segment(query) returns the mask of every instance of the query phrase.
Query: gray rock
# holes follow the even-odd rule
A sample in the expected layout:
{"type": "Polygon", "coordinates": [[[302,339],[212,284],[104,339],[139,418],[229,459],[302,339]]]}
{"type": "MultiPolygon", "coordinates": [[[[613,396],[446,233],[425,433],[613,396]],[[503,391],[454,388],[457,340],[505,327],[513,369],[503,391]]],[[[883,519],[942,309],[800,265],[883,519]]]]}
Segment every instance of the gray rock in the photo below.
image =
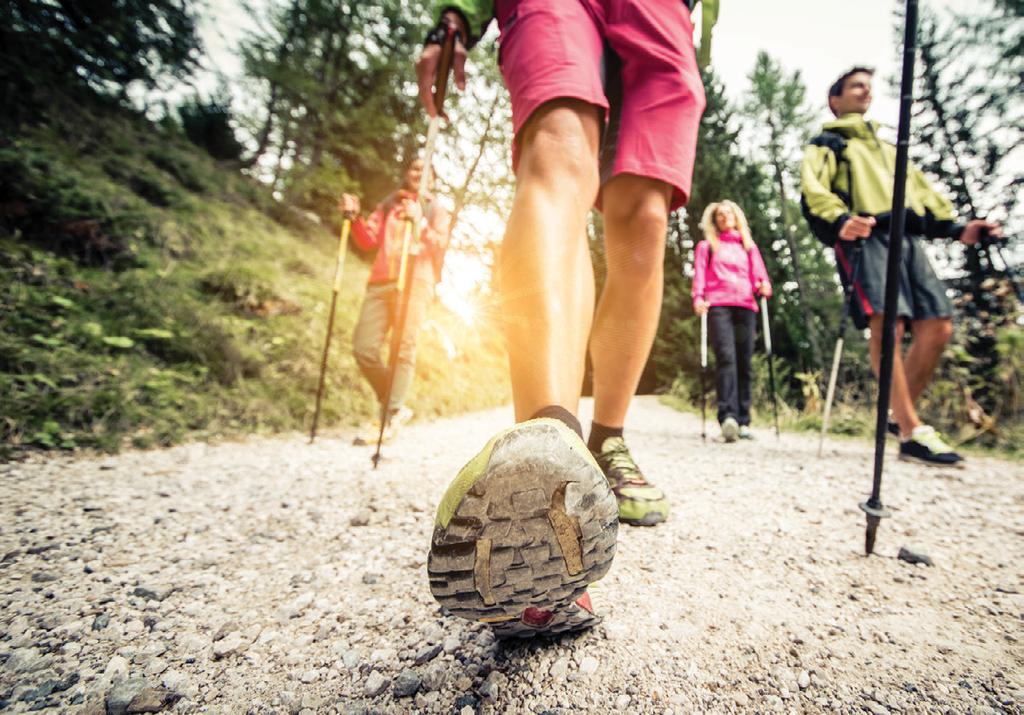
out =
{"type": "Polygon", "coordinates": [[[879,703],[872,700],[867,700],[864,704],[865,708],[873,714],[871,715],[889,715],[889,710],[879,703]]]}
{"type": "Polygon", "coordinates": [[[129,668],[129,664],[127,659],[119,654],[115,654],[108,662],[103,674],[109,683],[127,676],[129,668]]]}
{"type": "Polygon", "coordinates": [[[810,686],[811,682],[810,676],[807,671],[801,671],[798,677],[797,682],[799,689],[803,690],[810,686]]]}
{"type": "Polygon", "coordinates": [[[381,575],[373,572],[364,572],[361,578],[362,583],[368,585],[372,585],[378,583],[381,575]]]}
{"type": "Polygon", "coordinates": [[[357,667],[361,658],[359,652],[353,649],[344,651],[341,655],[341,659],[347,669],[353,669],[357,667]]]}
{"type": "Polygon", "coordinates": [[[416,654],[414,660],[415,665],[421,665],[434,659],[442,650],[442,644],[436,644],[434,645],[428,645],[420,649],[416,654]]]}
{"type": "Polygon", "coordinates": [[[392,690],[393,695],[397,698],[408,697],[415,695],[420,688],[422,682],[420,676],[414,671],[410,669],[404,669],[397,677],[394,682],[392,690]]]}
{"type": "Polygon", "coordinates": [[[278,616],[281,621],[287,621],[300,616],[313,602],[316,595],[312,592],[308,592],[301,595],[292,601],[280,607],[278,611],[278,616]]]}
{"type": "Polygon", "coordinates": [[[901,547],[898,553],[898,559],[913,565],[920,564],[928,566],[934,566],[932,559],[925,554],[913,551],[904,547],[901,547]]]}
{"type": "Polygon", "coordinates": [[[236,631],[213,644],[213,651],[214,659],[220,659],[236,653],[244,652],[250,644],[240,632],[236,631]]]}
{"type": "Polygon", "coordinates": [[[19,700],[26,702],[43,701],[55,692],[64,692],[79,681],[80,677],[78,673],[73,673],[63,680],[50,679],[20,695],[19,700]]]}
{"type": "Polygon", "coordinates": [[[58,575],[52,572],[46,572],[40,571],[32,573],[31,580],[34,583],[47,583],[57,581],[59,577],[58,575]]]}
{"type": "Polygon", "coordinates": [[[145,687],[132,699],[127,708],[126,712],[130,715],[141,713],[154,713],[159,712],[168,706],[173,704],[177,699],[177,695],[163,688],[145,687]]]}
{"type": "Polygon", "coordinates": [[[453,654],[459,649],[461,642],[457,636],[452,635],[445,638],[443,645],[443,649],[446,654],[453,654]]]}
{"type": "Polygon", "coordinates": [[[429,692],[439,690],[444,684],[447,679],[447,670],[444,664],[439,662],[434,662],[427,668],[422,677],[422,686],[423,690],[429,692]]]}
{"type": "Polygon", "coordinates": [[[163,601],[177,589],[172,585],[155,585],[151,586],[139,585],[133,590],[133,595],[149,600],[154,600],[159,602],[163,601]]]}
{"type": "Polygon", "coordinates": [[[160,658],[154,658],[145,668],[145,675],[148,677],[153,677],[158,676],[164,672],[168,667],[168,662],[160,658]]]}
{"type": "Polygon", "coordinates": [[[192,690],[191,680],[186,674],[174,669],[169,669],[164,672],[161,679],[161,684],[169,690],[175,693],[183,695],[188,695],[192,690]]]}
{"type": "Polygon", "coordinates": [[[236,620],[228,620],[220,626],[213,636],[213,641],[215,642],[222,639],[231,633],[237,631],[241,632],[241,626],[236,620]]]}
{"type": "Polygon", "coordinates": [[[121,678],[116,680],[113,686],[107,694],[105,700],[106,708],[108,715],[126,715],[133,700],[147,688],[147,682],[141,678],[121,678]]]}
{"type": "Polygon", "coordinates": [[[19,648],[8,658],[4,666],[6,670],[12,673],[31,673],[42,669],[48,665],[51,659],[38,653],[35,649],[29,648],[19,648]]]}
{"type": "Polygon", "coordinates": [[[318,680],[320,676],[320,672],[314,669],[311,669],[304,671],[300,674],[299,679],[302,683],[306,684],[310,684],[318,680]]]}
{"type": "Polygon", "coordinates": [[[105,613],[101,613],[95,617],[91,627],[93,631],[99,631],[105,629],[109,624],[110,619],[109,615],[105,613]]]}
{"type": "Polygon", "coordinates": [[[283,691],[278,694],[277,699],[281,705],[282,708],[290,715],[294,715],[302,709],[301,701],[292,691],[283,691]]]}
{"type": "Polygon", "coordinates": [[[499,697],[501,690],[507,682],[507,677],[499,671],[492,671],[488,676],[484,683],[480,686],[478,693],[484,698],[490,701],[496,701],[499,697]]]}
{"type": "Polygon", "coordinates": [[[370,697],[375,697],[381,693],[387,688],[388,680],[377,671],[373,670],[369,675],[364,685],[363,691],[365,696],[370,697]]]}

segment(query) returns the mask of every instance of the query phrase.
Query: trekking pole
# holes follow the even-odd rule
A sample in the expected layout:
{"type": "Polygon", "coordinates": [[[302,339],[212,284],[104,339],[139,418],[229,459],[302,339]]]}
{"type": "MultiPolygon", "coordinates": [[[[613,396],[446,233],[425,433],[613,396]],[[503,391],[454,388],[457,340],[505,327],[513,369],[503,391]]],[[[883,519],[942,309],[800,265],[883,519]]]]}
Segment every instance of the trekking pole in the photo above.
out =
{"type": "Polygon", "coordinates": [[[866,515],[865,547],[866,555],[872,554],[880,520],[891,515],[881,502],[881,493],[888,413],[890,403],[897,314],[902,246],[904,235],[906,186],[911,112],[913,96],[914,65],[916,46],[917,0],[906,0],[905,25],[897,147],[890,230],[887,258],[883,326],[875,439],[874,469],[871,495],[868,500],[859,505],[866,515]]]}
{"type": "Polygon", "coordinates": [[[844,289],[844,302],[834,352],[827,392],[819,441],[818,457],[822,456],[824,439],[828,429],[831,408],[834,397],[838,373],[844,346],[846,326],[852,310],[852,303],[855,283],[859,275],[860,264],[862,259],[863,244],[861,240],[857,240],[854,245],[852,258],[850,262],[850,270],[848,282],[844,289]]]}
{"type": "MultiPolygon", "coordinates": [[[[1024,294],[1017,279],[1017,273],[1015,269],[1007,260],[1002,250],[1001,242],[990,235],[986,228],[982,234],[980,244],[986,250],[994,248],[1004,266],[1003,273],[1006,278],[1009,282],[1019,302],[1024,303],[1024,294]]],[[[988,259],[991,267],[991,258],[988,259]]]]}
{"type": "Polygon", "coordinates": [[[314,443],[321,409],[322,398],[325,385],[325,377],[336,309],[336,305],[340,289],[352,218],[349,213],[344,213],[339,240],[337,258],[332,290],[332,295],[328,319],[327,331],[322,356],[315,403],[315,409],[310,433],[309,444],[314,443]]]}
{"type": "Polygon", "coordinates": [[[770,392],[772,400],[775,431],[777,439],[780,438],[780,433],[777,404],[777,398],[773,362],[773,355],[767,299],[763,294],[760,299],[761,307],[765,348],[769,365],[769,370],[770,392]]]}
{"type": "Polygon", "coordinates": [[[706,441],[706,398],[705,375],[707,364],[708,314],[706,310],[700,317],[701,331],[700,359],[701,367],[700,373],[701,387],[701,435],[702,441],[706,441]]]}
{"type": "MultiPolygon", "coordinates": [[[[376,449],[371,458],[375,470],[381,458],[381,447],[385,430],[390,419],[388,404],[390,400],[397,368],[402,336],[407,315],[409,295],[415,266],[410,266],[409,255],[413,240],[418,240],[418,235],[414,237],[412,232],[417,228],[411,221],[407,224],[403,245],[398,284],[398,318],[392,332],[392,344],[389,353],[389,366],[387,383],[381,406],[380,426],[376,449]]],[[[432,157],[440,127],[449,74],[454,54],[457,31],[454,25],[448,24],[438,64],[433,97],[436,113],[430,120],[423,157],[424,167],[420,177],[417,200],[422,203],[430,184],[432,157]]]]}

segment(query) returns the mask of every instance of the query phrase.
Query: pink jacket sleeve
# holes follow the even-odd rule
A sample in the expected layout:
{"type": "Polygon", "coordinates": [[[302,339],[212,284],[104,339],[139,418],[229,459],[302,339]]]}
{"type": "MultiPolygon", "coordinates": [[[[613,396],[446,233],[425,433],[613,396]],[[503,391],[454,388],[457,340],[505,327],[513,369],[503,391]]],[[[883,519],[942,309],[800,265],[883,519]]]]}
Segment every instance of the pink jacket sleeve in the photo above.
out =
{"type": "Polygon", "coordinates": [[[694,275],[692,283],[692,298],[695,305],[697,300],[701,300],[705,298],[704,294],[707,276],[708,257],[709,245],[707,240],[702,240],[697,245],[695,250],[694,267],[694,275]]]}
{"type": "Polygon", "coordinates": [[[752,272],[751,277],[752,287],[756,296],[757,287],[759,283],[763,283],[768,286],[770,295],[772,288],[771,283],[763,260],[756,243],[751,250],[751,262],[752,272]]]}
{"type": "Polygon", "coordinates": [[[357,218],[352,225],[352,234],[356,244],[362,251],[368,251],[379,247],[381,243],[381,238],[384,218],[382,209],[379,206],[365,221],[361,218],[357,218]]]}

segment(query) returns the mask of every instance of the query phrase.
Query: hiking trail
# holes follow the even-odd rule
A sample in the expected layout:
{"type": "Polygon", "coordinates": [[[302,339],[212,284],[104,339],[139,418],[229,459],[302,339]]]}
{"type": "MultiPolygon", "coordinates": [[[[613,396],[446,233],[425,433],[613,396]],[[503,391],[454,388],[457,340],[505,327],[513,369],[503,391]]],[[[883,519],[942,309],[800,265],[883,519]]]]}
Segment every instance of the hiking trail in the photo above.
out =
{"type": "MultiPolygon", "coordinates": [[[[672,411],[650,396],[636,399],[627,424],[628,441],[643,471],[672,499],[669,520],[654,528],[622,526],[612,571],[590,591],[603,623],[590,631],[553,640],[496,642],[488,627],[443,615],[427,589],[426,558],[436,504],[451,478],[494,432],[512,422],[510,407],[409,425],[386,449],[378,471],[370,468],[371,447],[351,447],[351,434],[327,431],[311,447],[300,434],[100,456],[39,455],[0,468],[0,710],[19,713],[51,706],[62,712],[357,713],[658,713],[722,712],[965,713],[1024,712],[1024,464],[971,455],[966,470],[944,470],[899,462],[889,441],[883,496],[894,517],[881,523],[875,557],[863,557],[864,517],[857,505],[870,489],[872,448],[867,440],[828,438],[824,459],[817,459],[817,435],[756,429],[754,442],[701,444],[699,416],[672,411]],[[932,568],[896,560],[904,546],[932,557],[932,568]]],[[[587,426],[592,402],[581,409],[587,426]]]]}

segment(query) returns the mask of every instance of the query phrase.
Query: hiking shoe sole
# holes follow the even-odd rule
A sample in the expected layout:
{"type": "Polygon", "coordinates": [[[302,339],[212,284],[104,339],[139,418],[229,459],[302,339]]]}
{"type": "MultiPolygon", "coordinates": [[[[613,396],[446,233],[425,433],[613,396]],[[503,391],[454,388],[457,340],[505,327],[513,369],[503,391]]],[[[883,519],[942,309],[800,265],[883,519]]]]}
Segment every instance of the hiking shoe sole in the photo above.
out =
{"type": "Polygon", "coordinates": [[[595,625],[601,619],[593,614],[585,588],[608,572],[616,549],[618,507],[605,478],[580,438],[559,421],[541,418],[522,423],[497,435],[460,473],[440,503],[427,566],[431,592],[453,615],[490,624],[498,637],[525,637],[571,631],[595,625]]]}
{"type": "Polygon", "coordinates": [[[901,452],[898,455],[898,459],[905,462],[922,465],[934,468],[959,469],[964,469],[966,465],[963,459],[953,462],[938,462],[907,454],[901,452]]]}
{"type": "Polygon", "coordinates": [[[620,516],[619,521],[634,526],[654,526],[665,521],[667,517],[663,512],[652,511],[646,514],[641,518],[629,518],[620,516]]]}

